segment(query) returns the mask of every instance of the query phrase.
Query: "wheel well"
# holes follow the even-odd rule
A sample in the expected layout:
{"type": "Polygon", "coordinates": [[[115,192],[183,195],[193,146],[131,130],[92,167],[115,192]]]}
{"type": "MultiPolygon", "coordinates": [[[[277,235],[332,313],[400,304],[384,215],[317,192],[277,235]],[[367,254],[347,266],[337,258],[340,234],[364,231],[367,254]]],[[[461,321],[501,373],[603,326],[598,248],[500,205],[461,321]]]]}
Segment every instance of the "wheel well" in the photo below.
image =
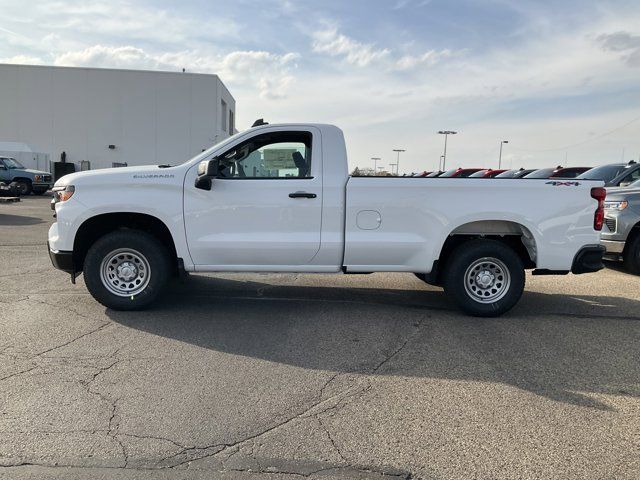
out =
{"type": "Polygon", "coordinates": [[[480,238],[498,241],[512,248],[521,259],[525,269],[531,269],[536,267],[536,259],[537,251],[534,237],[527,228],[515,222],[503,221],[479,221],[469,223],[456,228],[447,238],[442,248],[438,259],[434,265],[433,271],[436,275],[430,274],[435,284],[441,285],[441,276],[449,257],[453,251],[461,245],[469,241],[480,238]]]}
{"type": "Polygon", "coordinates": [[[150,215],[138,213],[108,213],[93,217],[85,221],[77,231],[74,242],[73,255],[74,267],[78,272],[82,271],[84,260],[89,249],[99,238],[111,232],[121,229],[130,229],[143,231],[156,237],[168,250],[177,272],[178,264],[177,254],[174,242],[170,232],[166,225],[158,218],[150,215]]]}
{"type": "Polygon", "coordinates": [[[24,177],[16,177],[11,180],[13,182],[23,181],[29,183],[29,184],[32,183],[32,180],[28,178],[24,177]]]}

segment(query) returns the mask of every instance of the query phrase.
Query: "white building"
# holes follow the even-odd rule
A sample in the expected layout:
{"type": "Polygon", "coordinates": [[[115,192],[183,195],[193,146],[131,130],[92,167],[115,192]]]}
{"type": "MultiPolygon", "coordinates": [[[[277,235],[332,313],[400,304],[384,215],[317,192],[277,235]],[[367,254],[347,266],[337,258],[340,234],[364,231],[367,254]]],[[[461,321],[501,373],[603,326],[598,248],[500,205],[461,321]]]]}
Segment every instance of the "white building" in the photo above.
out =
{"type": "MultiPolygon", "coordinates": [[[[16,65],[0,64],[0,142],[18,142],[26,144],[34,151],[48,153],[52,161],[59,161],[62,151],[66,152],[66,161],[75,163],[79,171],[81,161],[89,161],[91,169],[111,167],[118,164],[139,165],[149,164],[180,163],[235,132],[235,100],[217,75],[149,71],[16,65]]],[[[30,163],[23,161],[28,168],[48,169],[34,159],[30,163]]]]}

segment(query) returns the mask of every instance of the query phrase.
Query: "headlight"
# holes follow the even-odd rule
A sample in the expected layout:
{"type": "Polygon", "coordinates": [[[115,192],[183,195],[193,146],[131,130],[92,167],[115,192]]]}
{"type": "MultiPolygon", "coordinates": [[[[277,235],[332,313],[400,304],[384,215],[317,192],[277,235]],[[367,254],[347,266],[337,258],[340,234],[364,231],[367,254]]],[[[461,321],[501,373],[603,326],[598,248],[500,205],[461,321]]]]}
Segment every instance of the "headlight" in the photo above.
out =
{"type": "Polygon", "coordinates": [[[40,175],[34,175],[34,181],[37,182],[41,182],[42,180],[42,176],[40,175]]]}
{"type": "Polygon", "coordinates": [[[604,206],[605,210],[619,211],[623,210],[628,206],[628,202],[625,200],[621,201],[606,201],[604,202],[604,206]]]}
{"type": "Polygon", "coordinates": [[[54,203],[60,202],[64,202],[70,199],[74,193],[75,187],[71,185],[65,187],[59,186],[61,187],[55,187],[52,189],[54,197],[54,203]]]}

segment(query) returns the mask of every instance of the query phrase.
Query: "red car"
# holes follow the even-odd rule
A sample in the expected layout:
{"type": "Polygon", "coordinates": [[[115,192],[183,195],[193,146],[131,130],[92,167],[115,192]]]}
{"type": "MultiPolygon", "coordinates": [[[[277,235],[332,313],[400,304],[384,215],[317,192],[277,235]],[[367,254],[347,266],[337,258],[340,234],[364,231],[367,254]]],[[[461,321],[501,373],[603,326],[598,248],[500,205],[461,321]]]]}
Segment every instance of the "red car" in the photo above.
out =
{"type": "Polygon", "coordinates": [[[593,167],[569,167],[565,168],[556,169],[549,178],[575,178],[579,175],[591,169],[593,167]]]}
{"type": "Polygon", "coordinates": [[[470,175],[469,178],[493,178],[502,173],[506,171],[505,169],[484,169],[470,175]]]}
{"type": "Polygon", "coordinates": [[[485,170],[480,168],[465,168],[467,169],[460,168],[456,168],[458,169],[453,169],[445,172],[441,174],[438,178],[464,178],[468,177],[477,172],[485,170]]]}

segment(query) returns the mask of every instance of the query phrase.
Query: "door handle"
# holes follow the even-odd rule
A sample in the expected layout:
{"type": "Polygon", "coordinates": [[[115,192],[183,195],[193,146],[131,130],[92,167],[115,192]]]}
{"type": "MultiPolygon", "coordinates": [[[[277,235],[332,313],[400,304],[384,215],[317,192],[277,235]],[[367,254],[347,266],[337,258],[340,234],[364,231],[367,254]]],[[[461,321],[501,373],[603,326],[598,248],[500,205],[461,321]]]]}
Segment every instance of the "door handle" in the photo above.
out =
{"type": "Polygon", "coordinates": [[[290,199],[291,198],[315,198],[318,196],[314,193],[303,192],[299,191],[300,192],[294,192],[289,194],[290,199]]]}

